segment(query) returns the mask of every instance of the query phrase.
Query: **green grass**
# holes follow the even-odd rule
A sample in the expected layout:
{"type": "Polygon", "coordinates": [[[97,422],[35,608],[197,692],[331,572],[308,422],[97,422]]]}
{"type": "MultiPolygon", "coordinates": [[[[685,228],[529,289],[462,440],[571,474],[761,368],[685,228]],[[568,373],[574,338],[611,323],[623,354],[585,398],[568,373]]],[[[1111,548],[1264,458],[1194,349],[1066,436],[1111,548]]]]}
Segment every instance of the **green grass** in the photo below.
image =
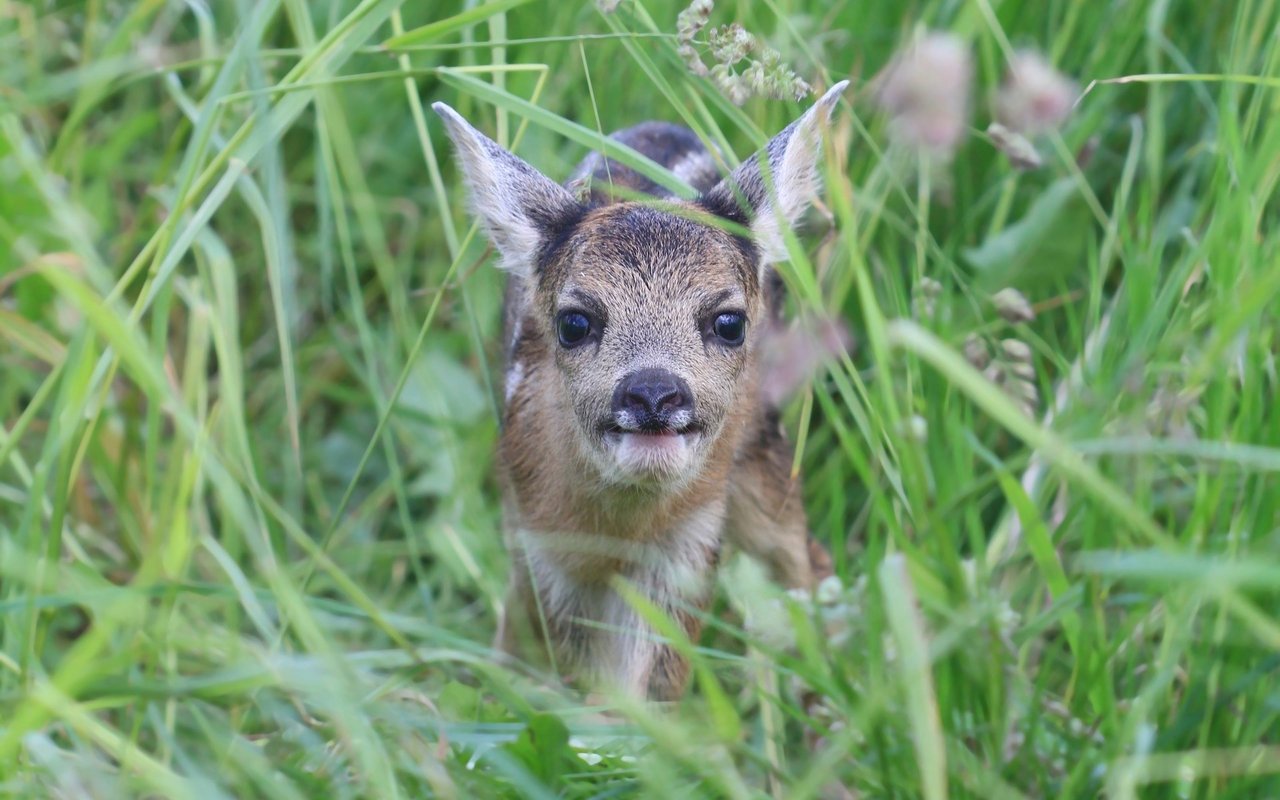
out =
{"type": "Polygon", "coordinates": [[[697,681],[671,710],[619,705],[613,721],[543,676],[498,662],[488,648],[506,575],[493,463],[501,280],[469,218],[444,131],[424,106],[442,99],[558,179],[600,134],[650,117],[683,121],[743,157],[805,106],[755,98],[739,110],[680,65],[672,36],[681,3],[629,0],[607,17],[589,3],[215,2],[0,2],[0,769],[0,795],[40,797],[818,797],[838,782],[860,797],[1280,797],[1280,276],[1280,13],[1274,0],[1133,2],[720,2],[712,24],[742,21],[817,87],[853,78],[833,133],[845,166],[827,178],[832,227],[817,217],[785,272],[798,312],[824,311],[846,319],[857,346],[789,406],[813,532],[831,547],[848,590],[816,612],[783,600],[746,565],[735,563],[695,656],[697,681]],[[920,27],[952,31],[972,43],[979,96],[973,130],[950,167],[918,179],[869,100],[868,81],[920,27]],[[1018,174],[980,132],[1010,47],[1035,46],[1088,90],[1063,130],[1041,144],[1044,168],[1018,174]],[[1041,402],[1033,419],[963,358],[969,335],[1030,345],[1041,402]],[[1032,323],[1004,323],[990,296],[1012,285],[1040,308],[1032,323]],[[915,314],[924,277],[941,284],[934,315],[915,314]]]}

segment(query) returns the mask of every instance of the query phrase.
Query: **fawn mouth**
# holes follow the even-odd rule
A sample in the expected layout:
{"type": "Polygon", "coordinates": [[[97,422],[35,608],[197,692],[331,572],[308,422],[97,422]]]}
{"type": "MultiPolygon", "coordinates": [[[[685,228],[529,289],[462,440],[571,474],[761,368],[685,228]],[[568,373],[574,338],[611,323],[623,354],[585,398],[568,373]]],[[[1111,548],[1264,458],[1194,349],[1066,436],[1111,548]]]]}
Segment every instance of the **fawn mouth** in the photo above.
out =
{"type": "Polygon", "coordinates": [[[686,475],[695,465],[705,429],[686,412],[682,414],[637,420],[627,418],[602,420],[600,426],[601,444],[614,479],[633,484],[665,483],[686,475]]]}
{"type": "Polygon", "coordinates": [[[612,420],[601,426],[604,449],[609,453],[610,463],[619,470],[615,475],[624,481],[645,483],[656,480],[662,482],[685,474],[693,465],[697,446],[701,439],[701,426],[691,421],[679,426],[672,425],[666,421],[652,420],[651,424],[634,427],[625,427],[612,420]]]}
{"type": "Polygon", "coordinates": [[[690,422],[680,427],[673,427],[665,424],[644,426],[633,428],[625,428],[614,422],[609,422],[602,426],[602,430],[606,437],[616,440],[624,435],[628,435],[644,437],[677,437],[700,432],[701,428],[696,422],[690,422]]]}

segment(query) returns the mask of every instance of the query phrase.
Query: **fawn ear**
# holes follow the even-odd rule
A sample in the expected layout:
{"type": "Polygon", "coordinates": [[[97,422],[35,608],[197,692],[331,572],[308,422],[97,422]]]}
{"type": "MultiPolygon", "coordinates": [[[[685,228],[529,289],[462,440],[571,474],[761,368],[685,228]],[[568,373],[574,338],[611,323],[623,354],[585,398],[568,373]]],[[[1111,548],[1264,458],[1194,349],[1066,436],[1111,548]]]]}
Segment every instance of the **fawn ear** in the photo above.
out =
{"type": "Polygon", "coordinates": [[[791,226],[808,207],[821,182],[818,164],[822,154],[822,137],[834,106],[849,82],[841,81],[830,89],[798,119],[771,139],[765,148],[743,163],[730,175],[704,194],[701,203],[716,213],[733,220],[749,224],[765,264],[787,258],[781,226],[791,226]],[[767,175],[761,164],[761,158],[767,159],[767,175]]]}
{"type": "Polygon", "coordinates": [[[582,207],[568,191],[477,130],[452,108],[438,101],[431,106],[444,121],[446,129],[453,142],[469,187],[472,207],[502,258],[501,268],[525,278],[532,277],[539,254],[544,244],[580,215],[582,207]]]}

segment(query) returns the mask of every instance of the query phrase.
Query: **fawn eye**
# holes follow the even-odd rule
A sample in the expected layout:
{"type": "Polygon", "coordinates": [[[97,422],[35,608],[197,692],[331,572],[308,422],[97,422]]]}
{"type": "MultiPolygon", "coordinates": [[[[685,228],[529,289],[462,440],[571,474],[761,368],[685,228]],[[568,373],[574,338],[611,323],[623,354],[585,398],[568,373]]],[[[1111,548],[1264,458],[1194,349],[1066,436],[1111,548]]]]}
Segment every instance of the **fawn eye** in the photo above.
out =
{"type": "Polygon", "coordinates": [[[560,313],[557,320],[557,330],[559,342],[566,349],[574,348],[587,340],[591,332],[591,321],[587,315],[579,311],[568,310],[560,313]]]}
{"type": "Polygon", "coordinates": [[[744,343],[745,338],[746,318],[744,314],[737,312],[726,312],[717,315],[713,322],[712,331],[724,344],[731,346],[738,346],[744,343]]]}

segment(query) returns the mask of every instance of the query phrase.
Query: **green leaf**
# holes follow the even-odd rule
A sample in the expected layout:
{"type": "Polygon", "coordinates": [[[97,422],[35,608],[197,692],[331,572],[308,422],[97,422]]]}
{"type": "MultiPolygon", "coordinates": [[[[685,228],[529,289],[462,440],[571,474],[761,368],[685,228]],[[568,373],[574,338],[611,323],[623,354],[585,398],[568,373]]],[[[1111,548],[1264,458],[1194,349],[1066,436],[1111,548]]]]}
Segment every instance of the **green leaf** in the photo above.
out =
{"type": "Polygon", "coordinates": [[[382,43],[383,48],[391,50],[420,45],[433,40],[441,38],[453,32],[484,21],[499,14],[529,2],[531,0],[494,0],[494,2],[476,6],[446,19],[439,20],[392,37],[382,43]]]}
{"type": "Polygon", "coordinates": [[[549,787],[556,785],[567,771],[578,767],[582,764],[569,744],[569,730],[562,720],[553,714],[540,713],[533,716],[516,740],[504,746],[505,750],[524,764],[527,769],[549,787]]]}
{"type": "Polygon", "coordinates": [[[1073,236],[1069,241],[1053,235],[1059,223],[1079,191],[1074,180],[1063,177],[1051,185],[1033,202],[1023,217],[1005,229],[987,238],[980,246],[962,250],[963,257],[982,273],[982,279],[994,285],[1010,283],[1018,274],[1032,266],[1043,268],[1043,252],[1047,247],[1079,245],[1078,227],[1072,226],[1073,236]]]}
{"type": "Polygon", "coordinates": [[[947,796],[946,748],[932,673],[932,662],[927,635],[905,558],[897,553],[886,557],[877,571],[886,615],[898,652],[900,681],[907,698],[907,710],[913,735],[918,772],[923,795],[928,800],[944,800],[947,796]]]}
{"type": "Polygon", "coordinates": [[[399,399],[399,410],[433,422],[460,425],[473,423],[489,412],[486,397],[473,372],[441,350],[431,350],[424,353],[412,366],[411,372],[399,399]]]}
{"type": "Polygon", "coordinates": [[[998,476],[1001,487],[1010,503],[1015,508],[1022,525],[1023,535],[1029,549],[1046,582],[1052,597],[1056,600],[1069,590],[1069,582],[1055,550],[1042,516],[1020,484],[1004,470],[998,476]]]}
{"type": "Polygon", "coordinates": [[[456,680],[448,682],[439,692],[434,703],[444,716],[450,719],[458,721],[474,721],[479,718],[482,696],[480,691],[474,687],[468,686],[456,680]]]}

